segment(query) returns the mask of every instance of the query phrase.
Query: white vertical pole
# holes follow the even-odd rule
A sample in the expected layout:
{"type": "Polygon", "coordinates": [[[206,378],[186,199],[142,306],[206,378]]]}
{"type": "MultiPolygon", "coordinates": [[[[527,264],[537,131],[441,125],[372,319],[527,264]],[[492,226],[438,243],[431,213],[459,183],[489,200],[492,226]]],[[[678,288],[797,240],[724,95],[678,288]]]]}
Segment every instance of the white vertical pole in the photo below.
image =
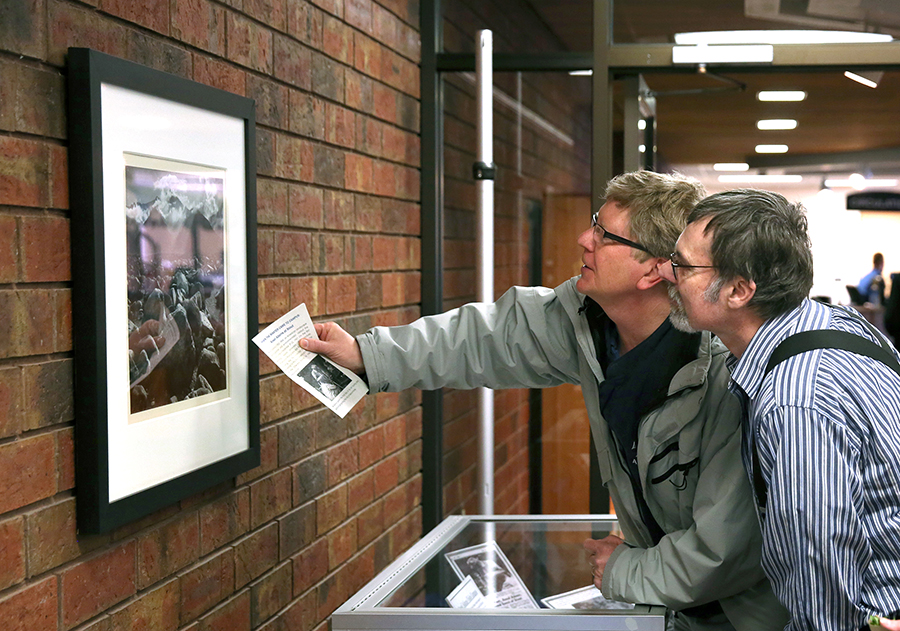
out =
{"type": "MultiPolygon", "coordinates": [[[[494,299],[494,248],[494,210],[492,96],[492,31],[480,30],[477,35],[478,43],[476,54],[476,76],[478,117],[477,126],[478,146],[474,171],[478,195],[477,279],[477,301],[491,303],[494,299]]],[[[479,462],[478,479],[479,513],[486,515],[494,515],[494,399],[492,389],[480,388],[478,392],[479,426],[479,462]]]]}

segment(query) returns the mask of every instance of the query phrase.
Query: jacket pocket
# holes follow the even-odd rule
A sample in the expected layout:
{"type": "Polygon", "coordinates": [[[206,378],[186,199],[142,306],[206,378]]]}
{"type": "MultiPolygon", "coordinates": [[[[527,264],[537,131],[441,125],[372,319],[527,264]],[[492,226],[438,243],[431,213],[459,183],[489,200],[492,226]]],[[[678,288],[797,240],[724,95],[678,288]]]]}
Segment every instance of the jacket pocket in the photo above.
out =
{"type": "Polygon", "coordinates": [[[699,453],[683,452],[677,436],[673,441],[659,448],[649,462],[646,493],[648,504],[657,506],[660,510],[653,510],[654,515],[663,515],[667,525],[663,525],[663,529],[682,528],[692,521],[692,507],[699,471],[699,453]],[[677,523],[672,523],[677,519],[677,523]]]}

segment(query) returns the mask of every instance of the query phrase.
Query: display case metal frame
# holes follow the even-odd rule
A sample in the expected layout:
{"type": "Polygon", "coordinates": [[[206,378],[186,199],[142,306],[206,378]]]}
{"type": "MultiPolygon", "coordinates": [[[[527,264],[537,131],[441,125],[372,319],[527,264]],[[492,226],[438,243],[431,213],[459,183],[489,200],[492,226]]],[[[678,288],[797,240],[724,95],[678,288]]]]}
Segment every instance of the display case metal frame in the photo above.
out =
{"type": "Polygon", "coordinates": [[[663,631],[666,627],[666,609],[660,606],[636,605],[635,609],[597,612],[555,609],[458,609],[434,607],[389,607],[380,605],[428,562],[443,551],[446,546],[470,524],[539,523],[581,522],[586,523],[608,523],[612,529],[616,523],[615,515],[560,515],[466,516],[454,515],[446,518],[435,528],[395,560],[333,613],[329,623],[331,631],[381,630],[452,631],[488,630],[507,631],[541,630],[550,628],[561,631],[663,631]]]}

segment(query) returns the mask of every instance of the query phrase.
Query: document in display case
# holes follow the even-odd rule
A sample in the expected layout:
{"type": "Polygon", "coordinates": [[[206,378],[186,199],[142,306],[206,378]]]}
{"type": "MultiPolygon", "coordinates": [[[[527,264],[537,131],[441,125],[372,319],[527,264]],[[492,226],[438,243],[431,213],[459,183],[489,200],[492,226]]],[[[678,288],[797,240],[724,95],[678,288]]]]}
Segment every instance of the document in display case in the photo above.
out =
{"type": "Polygon", "coordinates": [[[617,531],[615,515],[550,516],[533,515],[525,516],[449,516],[334,612],[330,620],[331,631],[397,630],[424,631],[484,630],[513,631],[546,629],[580,631],[665,631],[667,612],[664,607],[609,601],[593,586],[591,571],[582,543],[587,538],[599,539],[617,531]]]}

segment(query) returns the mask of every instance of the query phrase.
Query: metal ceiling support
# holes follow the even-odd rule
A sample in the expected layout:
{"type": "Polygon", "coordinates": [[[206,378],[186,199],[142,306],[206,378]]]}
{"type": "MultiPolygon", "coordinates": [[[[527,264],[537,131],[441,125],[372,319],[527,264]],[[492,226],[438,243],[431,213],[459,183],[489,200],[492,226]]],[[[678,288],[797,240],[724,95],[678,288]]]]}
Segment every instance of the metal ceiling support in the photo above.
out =
{"type": "Polygon", "coordinates": [[[593,0],[593,64],[592,87],[592,121],[591,188],[592,210],[596,201],[603,195],[607,182],[613,176],[612,167],[613,99],[611,80],[609,72],[613,21],[612,8],[613,0],[593,0]]]}
{"type": "MultiPolygon", "coordinates": [[[[437,65],[438,52],[443,48],[441,0],[423,0],[420,5],[421,61],[421,177],[421,315],[434,315],[443,311],[443,128],[443,84],[437,65]]],[[[423,391],[422,402],[423,419],[422,426],[422,484],[423,532],[429,532],[443,520],[443,390],[423,391]]]]}
{"type": "MultiPolygon", "coordinates": [[[[564,71],[587,70],[592,69],[593,59],[590,53],[557,52],[531,55],[525,54],[514,54],[494,53],[493,58],[493,68],[495,72],[564,71]]],[[[466,72],[475,70],[475,55],[462,53],[442,53],[437,55],[437,67],[439,72],[466,72]]]]}
{"type": "Polygon", "coordinates": [[[638,170],[647,167],[648,162],[652,164],[653,160],[647,160],[647,154],[654,151],[654,134],[648,134],[639,125],[640,121],[649,122],[651,126],[655,124],[655,100],[641,74],[624,78],[625,89],[624,110],[624,150],[623,167],[625,172],[638,170]],[[651,144],[647,143],[647,138],[651,138],[651,144]]]}

